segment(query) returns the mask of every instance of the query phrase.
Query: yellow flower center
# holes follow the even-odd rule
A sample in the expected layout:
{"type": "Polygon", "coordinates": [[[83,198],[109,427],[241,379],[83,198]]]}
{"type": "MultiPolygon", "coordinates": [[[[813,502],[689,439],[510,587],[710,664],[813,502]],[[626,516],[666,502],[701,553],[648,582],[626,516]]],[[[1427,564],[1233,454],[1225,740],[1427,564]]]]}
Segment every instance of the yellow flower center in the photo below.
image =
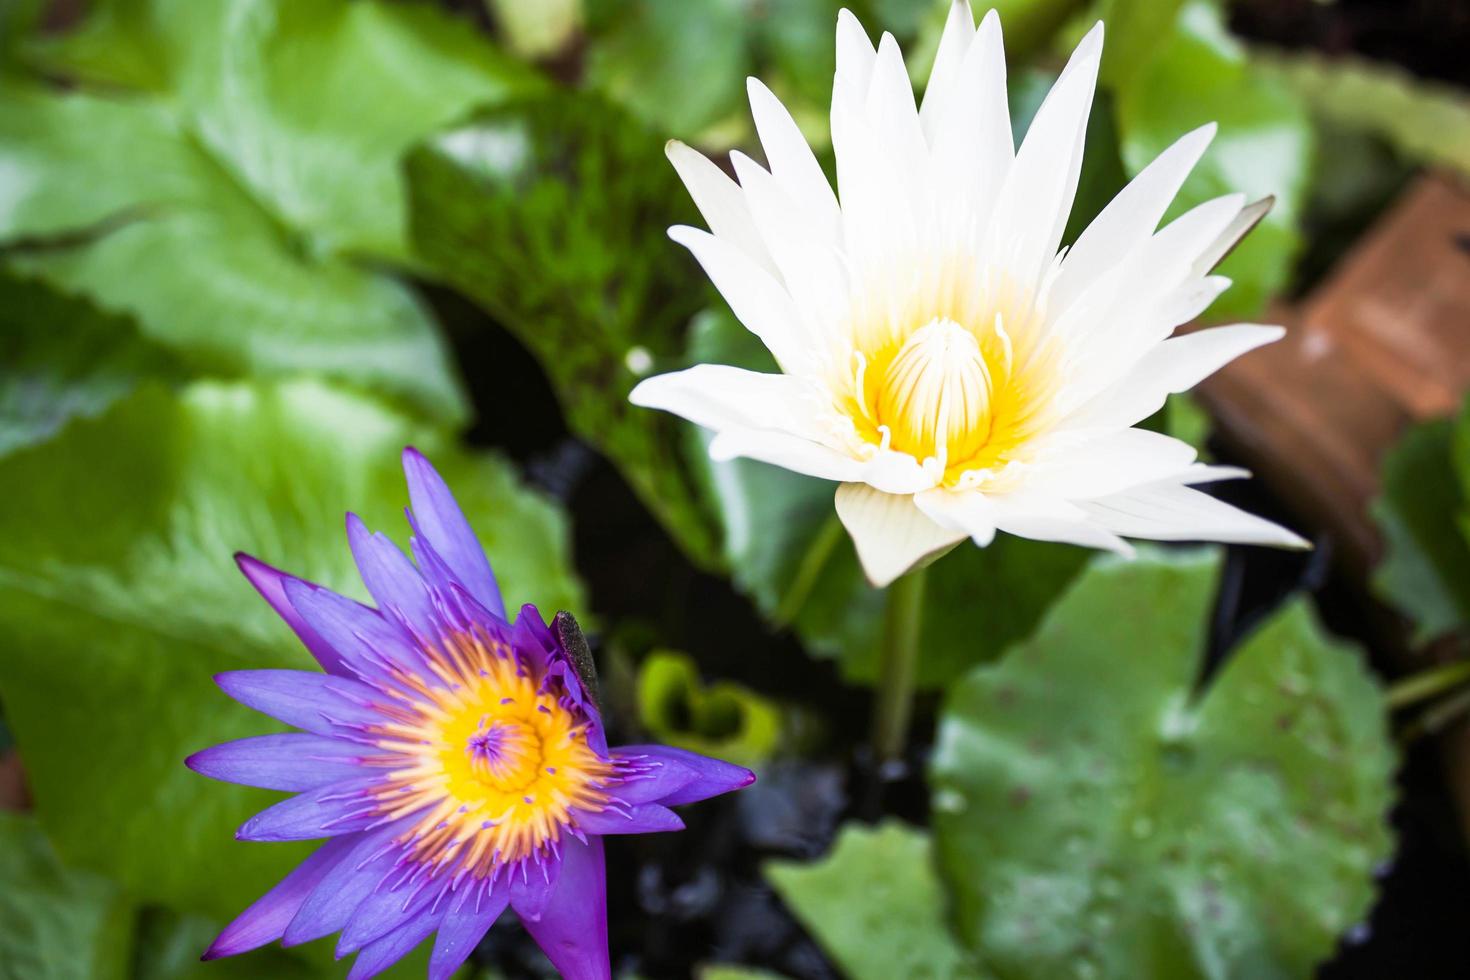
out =
{"type": "Polygon", "coordinates": [[[992,375],[975,335],[950,319],[937,318],[912,333],[886,360],[870,365],[868,390],[864,392],[877,424],[888,429],[891,448],[919,458],[970,458],[989,440],[992,375]]]}
{"type": "Polygon", "coordinates": [[[860,442],[908,454],[933,471],[944,486],[983,484],[1008,463],[1024,456],[1024,447],[1045,425],[1057,378],[1053,345],[1044,342],[1033,300],[1008,288],[992,288],[965,263],[940,264],[930,279],[909,284],[895,299],[878,294],[853,311],[849,326],[850,360],[842,365],[835,385],[837,409],[850,421],[860,442]]]}
{"type": "Polygon", "coordinates": [[[411,835],[417,836],[416,857],[437,866],[469,868],[479,877],[554,846],[573,819],[573,808],[599,812],[609,799],[603,789],[614,768],[586,743],[586,724],[523,669],[508,648],[474,635],[460,634],[427,655],[442,685],[403,680],[416,688],[413,708],[399,721],[380,730],[380,745],[409,763],[395,770],[378,795],[391,819],[423,810],[411,835]]]}

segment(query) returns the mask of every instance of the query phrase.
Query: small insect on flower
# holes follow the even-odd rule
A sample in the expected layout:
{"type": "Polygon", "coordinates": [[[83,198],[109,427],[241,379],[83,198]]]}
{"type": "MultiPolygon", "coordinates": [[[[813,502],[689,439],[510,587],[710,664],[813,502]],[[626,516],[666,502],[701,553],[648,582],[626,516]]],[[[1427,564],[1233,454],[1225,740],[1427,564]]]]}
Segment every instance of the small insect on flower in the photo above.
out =
{"type": "Polygon", "coordinates": [[[758,80],[748,81],[752,113],[769,167],[732,152],[736,183],[702,155],[675,141],[667,151],[711,231],[675,226],[669,235],[692,251],[741,322],[766,344],[782,373],[763,374],[712,363],[644,380],[631,394],[633,403],[671,411],[716,432],[709,449],[715,459],[747,457],[839,483],[835,505],[870,579],[880,586],[967,538],[984,547],[998,532],[1129,552],[1121,536],[1304,545],[1298,536],[1193,489],[1192,485],[1246,474],[1198,464],[1190,445],[1134,426],[1231,359],[1281,336],[1280,327],[1240,324],[1170,338],[1174,328],[1198,316],[1229,283],[1211,270],[1270,205],[1227,194],[1155,229],[1214,134],[1213,124],[1187,134],[1143,170],[1065,251],[1059,248],[1076,192],[1102,45],[1101,23],[1081,41],[1016,150],[1009,116],[1000,23],[994,10],[976,27],[968,2],[953,4],[921,104],[917,106],[898,44],[886,33],[877,49],[849,11],[839,14],[831,128],[840,200],[785,107],[758,80]]]}
{"type": "Polygon", "coordinates": [[[246,555],[236,556],[242,571],[301,639],[326,672],[263,670],[229,672],[215,678],[231,698],[304,731],[247,738],[202,751],[186,760],[193,770],[216,779],[297,793],[245,822],[236,837],[254,841],[327,839],[320,849],[227,927],[205,954],[205,959],[238,954],[279,939],[289,946],[339,932],[337,955],[357,954],[350,978],[375,976],[436,932],[428,975],[446,979],[462,964],[499,915],[510,905],[562,975],[575,980],[609,977],[603,835],[679,830],[683,823],[669,808],[742,788],[755,778],[744,768],[665,746],[608,747],[594,693],[585,642],[571,617],[560,613],[549,628],[530,604],[510,623],[488,560],[445,483],[422,455],[410,448],[403,453],[410,498],[412,563],[396,546],[349,514],[347,538],[375,609],[280,572],[246,555]]]}

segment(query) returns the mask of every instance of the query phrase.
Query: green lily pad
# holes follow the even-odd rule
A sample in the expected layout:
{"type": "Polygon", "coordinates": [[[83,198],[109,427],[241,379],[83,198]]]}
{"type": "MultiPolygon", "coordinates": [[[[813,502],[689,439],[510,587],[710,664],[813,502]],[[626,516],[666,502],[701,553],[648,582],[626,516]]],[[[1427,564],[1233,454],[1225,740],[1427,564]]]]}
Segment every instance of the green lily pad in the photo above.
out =
{"type": "Polygon", "coordinates": [[[1217,559],[1206,551],[1097,563],[1051,611],[1035,635],[996,664],[976,668],[952,691],[943,711],[932,768],[935,837],[960,936],[1000,977],[1302,977],[1331,952],[1340,934],[1365,917],[1374,897],[1373,871],[1392,852],[1387,817],[1395,765],[1381,694],[1355,649],[1325,636],[1303,599],[1293,600],[1258,629],[1199,691],[1207,613],[1217,578],[1217,559]]]}
{"type": "Polygon", "coordinates": [[[1385,556],[1373,575],[1375,591],[1414,621],[1416,639],[1421,643],[1470,625],[1470,399],[1457,418],[1430,422],[1410,429],[1383,460],[1381,495],[1371,507],[1385,541],[1385,556]]]}
{"type": "Polygon", "coordinates": [[[945,895],[932,865],[930,836],[893,820],[873,828],[849,824],[839,835],[830,853],[818,863],[806,864],[775,860],[764,865],[764,875],[783,900],[842,970],[852,980],[892,980],[896,978],[977,978],[981,975],[970,962],[967,953],[945,927],[945,895]]]}
{"type": "Polygon", "coordinates": [[[698,494],[678,443],[679,421],[628,404],[627,393],[653,365],[682,361],[686,321],[708,300],[708,288],[693,262],[664,236],[668,225],[699,220],[692,204],[662,152],[659,140],[614,107],[595,97],[562,94],[495,107],[423,143],[407,157],[411,232],[421,263],[486,309],[536,356],[553,382],[571,428],[612,458],[649,508],[664,522],[696,561],[709,567],[717,561],[714,521],[698,494]]]}
{"type": "Polygon", "coordinates": [[[87,295],[105,310],[133,314],[147,336],[179,352],[199,370],[226,375],[319,372],[386,394],[437,420],[460,423],[468,412],[431,315],[409,287],[365,258],[406,261],[398,157],[408,145],[475,105],[535,86],[525,69],[479,42],[468,28],[426,8],[400,4],[265,0],[117,0],[105,4],[74,34],[30,46],[30,58],[45,74],[74,78],[79,86],[63,93],[35,81],[6,82],[0,98],[0,167],[11,177],[0,197],[0,244],[12,245],[12,264],[62,290],[87,295]]]}
{"type": "Polygon", "coordinates": [[[493,559],[510,608],[533,600],[547,610],[583,608],[581,590],[570,572],[567,525],[553,505],[521,487],[510,467],[497,458],[455,452],[444,436],[370,400],[317,383],[195,384],[177,393],[146,387],[99,418],[78,420],[56,439],[0,458],[7,503],[0,518],[0,697],[26,769],[40,822],[68,863],[108,874],[139,898],[224,919],[236,914],[305,855],[307,847],[237,843],[232,830],[277,795],[206,780],[184,769],[184,756],[215,743],[272,730],[270,721],[225,699],[210,679],[222,669],[311,666],[308,653],[236,570],[230,555],[239,550],[364,600],[343,533],[343,512],[352,508],[373,527],[401,535],[407,497],[398,457],[404,444],[417,444],[442,469],[493,559]]]}
{"type": "Polygon", "coordinates": [[[1148,46],[1153,52],[1146,62],[1122,73],[1115,92],[1123,161],[1130,173],[1136,173],[1182,135],[1210,121],[1220,124],[1215,141],[1184,185],[1168,216],[1225,193],[1242,192],[1252,200],[1270,195],[1276,198],[1271,212],[1220,266],[1219,272],[1235,282],[1210,309],[1213,318],[1256,315],[1290,280],[1292,262],[1301,241],[1298,226],[1309,179],[1313,146],[1313,132],[1302,99],[1282,82],[1256,69],[1240,45],[1226,32],[1221,11],[1208,0],[1188,0],[1179,11],[1170,29],[1148,46]]]}

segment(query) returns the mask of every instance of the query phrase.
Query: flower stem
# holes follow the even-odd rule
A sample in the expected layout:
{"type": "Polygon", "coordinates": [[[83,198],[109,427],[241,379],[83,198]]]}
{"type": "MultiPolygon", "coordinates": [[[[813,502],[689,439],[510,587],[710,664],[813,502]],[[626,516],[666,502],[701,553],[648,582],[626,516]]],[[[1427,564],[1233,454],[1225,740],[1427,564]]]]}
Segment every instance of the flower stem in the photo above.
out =
{"type": "Polygon", "coordinates": [[[926,569],[920,568],[910,572],[890,585],[887,592],[878,683],[872,735],[876,763],[880,766],[901,757],[907,740],[920,647],[926,569]]]}
{"type": "Polygon", "coordinates": [[[793,623],[813,591],[821,573],[836,546],[842,539],[844,529],[834,512],[822,527],[804,554],[789,586],[773,618],[776,627],[786,627],[793,623]]]}
{"type": "Polygon", "coordinates": [[[1457,660],[1410,675],[1389,686],[1386,693],[1386,701],[1390,710],[1395,710],[1436,696],[1470,681],[1470,660],[1457,660]]]}

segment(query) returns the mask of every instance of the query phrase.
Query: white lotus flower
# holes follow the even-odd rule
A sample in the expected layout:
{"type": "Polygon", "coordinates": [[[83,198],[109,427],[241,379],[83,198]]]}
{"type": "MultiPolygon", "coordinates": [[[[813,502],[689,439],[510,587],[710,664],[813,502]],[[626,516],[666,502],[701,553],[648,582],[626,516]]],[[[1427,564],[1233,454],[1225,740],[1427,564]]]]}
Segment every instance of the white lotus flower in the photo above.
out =
{"type": "Polygon", "coordinates": [[[1175,327],[1197,317],[1229,283],[1209,271],[1269,207],[1233,194],[1202,204],[1157,231],[1158,222],[1215,132],[1212,124],[1187,134],[1139,174],[1064,253],[1058,249],[1076,189],[1102,45],[1101,23],[1082,40],[1015,151],[1009,116],[1000,23],[992,10],[977,29],[967,3],[957,2],[950,13],[922,104],[917,108],[898,44],[886,33],[877,49],[848,10],[839,14],[831,125],[840,199],[786,109],[758,80],[749,80],[749,97],[769,169],[732,152],[738,185],[702,155],[674,141],[667,152],[712,230],[675,226],[669,235],[692,251],[743,324],[767,345],[783,373],[764,374],[711,363],[645,380],[632,392],[632,402],[673,412],[716,432],[709,449],[715,459],[747,457],[839,483],[835,504],[870,579],[881,586],[967,537],[986,546],[997,532],[1130,552],[1122,537],[1305,546],[1300,537],[1191,488],[1244,472],[1199,464],[1190,445],[1134,425],[1238,355],[1281,337],[1280,327],[1240,324],[1170,338],[1175,327]]]}

